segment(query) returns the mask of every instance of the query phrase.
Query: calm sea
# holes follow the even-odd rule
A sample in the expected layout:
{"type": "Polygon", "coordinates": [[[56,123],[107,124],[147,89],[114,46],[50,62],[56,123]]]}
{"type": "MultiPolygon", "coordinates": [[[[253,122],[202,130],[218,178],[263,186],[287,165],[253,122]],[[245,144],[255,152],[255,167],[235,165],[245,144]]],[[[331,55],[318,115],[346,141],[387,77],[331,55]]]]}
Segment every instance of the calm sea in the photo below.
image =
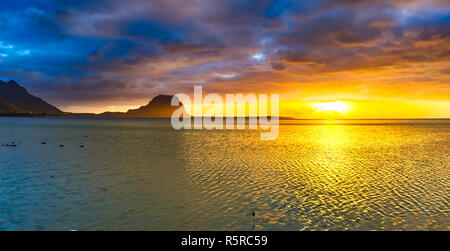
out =
{"type": "Polygon", "coordinates": [[[449,206],[450,142],[450,120],[365,120],[327,121],[309,120],[281,121],[279,139],[271,141],[261,141],[259,132],[254,130],[194,130],[174,131],[166,120],[146,119],[21,118],[0,118],[0,144],[16,143],[16,147],[0,146],[0,230],[252,230],[252,211],[256,211],[255,222],[258,230],[450,230],[449,206]]]}

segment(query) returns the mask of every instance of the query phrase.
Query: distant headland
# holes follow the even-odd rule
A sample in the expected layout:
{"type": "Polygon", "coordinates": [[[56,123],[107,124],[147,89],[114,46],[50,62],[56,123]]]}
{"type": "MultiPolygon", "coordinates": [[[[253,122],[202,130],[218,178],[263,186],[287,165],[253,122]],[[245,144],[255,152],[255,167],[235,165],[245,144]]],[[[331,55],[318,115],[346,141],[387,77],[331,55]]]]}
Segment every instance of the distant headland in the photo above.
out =
{"type": "Polygon", "coordinates": [[[66,116],[89,117],[119,117],[148,118],[170,118],[174,111],[184,105],[175,106],[171,106],[172,95],[159,95],[155,97],[146,105],[135,109],[131,109],[126,112],[105,112],[100,114],[88,113],[74,113],[64,112],[43,100],[42,99],[31,94],[23,87],[13,80],[6,82],[0,80],[0,116],[21,117],[55,116],[66,116]]]}
{"type": "MultiPolygon", "coordinates": [[[[131,109],[126,112],[106,112],[98,114],[90,113],[75,113],[65,112],[50,104],[38,97],[31,94],[23,87],[13,80],[6,82],[0,80],[0,117],[32,117],[55,116],[78,117],[133,118],[170,118],[175,110],[176,110],[184,105],[180,102],[179,106],[171,106],[171,101],[174,95],[158,95],[152,98],[148,104],[135,109],[131,109]]],[[[290,117],[279,117],[279,119],[295,119],[290,117]]]]}

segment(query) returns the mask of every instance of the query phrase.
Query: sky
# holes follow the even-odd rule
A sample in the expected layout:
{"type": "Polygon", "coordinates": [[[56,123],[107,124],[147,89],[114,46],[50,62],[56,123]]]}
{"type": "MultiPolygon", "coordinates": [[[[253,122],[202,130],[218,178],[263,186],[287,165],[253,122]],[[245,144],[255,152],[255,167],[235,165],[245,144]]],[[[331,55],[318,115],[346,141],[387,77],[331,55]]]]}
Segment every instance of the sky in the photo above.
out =
{"type": "Polygon", "coordinates": [[[204,93],[280,93],[280,115],[301,118],[317,118],[329,116],[348,118],[428,118],[450,117],[450,2],[441,0],[418,1],[412,0],[387,1],[383,0],[316,0],[312,1],[220,0],[93,0],[62,1],[56,0],[2,0],[0,7],[0,79],[6,81],[13,79],[30,91],[65,111],[80,112],[124,111],[147,104],[152,97],[159,94],[193,93],[193,85],[202,85],[204,93]],[[345,110],[324,111],[322,103],[345,102],[345,110]]]}

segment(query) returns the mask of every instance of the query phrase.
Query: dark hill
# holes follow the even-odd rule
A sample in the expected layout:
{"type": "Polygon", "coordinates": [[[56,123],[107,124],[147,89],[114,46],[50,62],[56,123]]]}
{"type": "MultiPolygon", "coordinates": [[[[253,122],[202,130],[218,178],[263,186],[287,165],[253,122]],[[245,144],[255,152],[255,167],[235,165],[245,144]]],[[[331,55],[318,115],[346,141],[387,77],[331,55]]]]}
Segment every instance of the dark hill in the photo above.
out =
{"type": "Polygon", "coordinates": [[[26,89],[22,87],[12,80],[8,82],[4,82],[0,80],[0,113],[4,114],[15,113],[28,113],[38,115],[63,115],[64,113],[57,108],[49,104],[41,99],[30,94],[26,89]]]}
{"type": "Polygon", "coordinates": [[[131,109],[124,113],[118,112],[107,112],[97,115],[101,117],[133,117],[140,118],[138,117],[159,118],[170,118],[173,112],[183,105],[181,102],[179,106],[171,106],[171,101],[174,96],[168,95],[159,95],[155,97],[146,105],[136,109],[131,109]]]}
{"type": "Polygon", "coordinates": [[[131,109],[124,113],[120,112],[106,112],[101,114],[81,113],[65,113],[41,99],[32,95],[24,88],[12,80],[8,82],[4,82],[0,80],[0,116],[64,116],[107,117],[131,117],[166,118],[170,118],[175,110],[184,105],[180,103],[180,106],[171,106],[171,101],[173,96],[167,95],[159,95],[153,98],[148,104],[137,109],[131,109]]]}
{"type": "Polygon", "coordinates": [[[29,113],[29,112],[9,102],[2,100],[0,100],[0,114],[22,114],[29,113]]]}

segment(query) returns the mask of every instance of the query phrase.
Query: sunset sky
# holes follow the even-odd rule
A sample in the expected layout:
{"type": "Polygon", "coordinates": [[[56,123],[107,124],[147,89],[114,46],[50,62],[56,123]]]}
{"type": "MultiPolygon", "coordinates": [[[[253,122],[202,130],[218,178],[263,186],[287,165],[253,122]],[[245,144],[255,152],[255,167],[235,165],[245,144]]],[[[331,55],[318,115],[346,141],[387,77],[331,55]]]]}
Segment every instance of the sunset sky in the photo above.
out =
{"type": "Polygon", "coordinates": [[[205,93],[279,93],[281,98],[280,115],[304,118],[340,117],[345,118],[450,118],[450,2],[445,0],[427,1],[402,0],[396,1],[355,1],[349,0],[281,1],[249,0],[245,1],[201,0],[96,0],[59,1],[53,0],[2,0],[0,7],[0,80],[14,79],[31,92],[65,111],[82,112],[124,111],[147,104],[152,97],[158,94],[192,93],[194,84],[201,84],[205,93]]]}

